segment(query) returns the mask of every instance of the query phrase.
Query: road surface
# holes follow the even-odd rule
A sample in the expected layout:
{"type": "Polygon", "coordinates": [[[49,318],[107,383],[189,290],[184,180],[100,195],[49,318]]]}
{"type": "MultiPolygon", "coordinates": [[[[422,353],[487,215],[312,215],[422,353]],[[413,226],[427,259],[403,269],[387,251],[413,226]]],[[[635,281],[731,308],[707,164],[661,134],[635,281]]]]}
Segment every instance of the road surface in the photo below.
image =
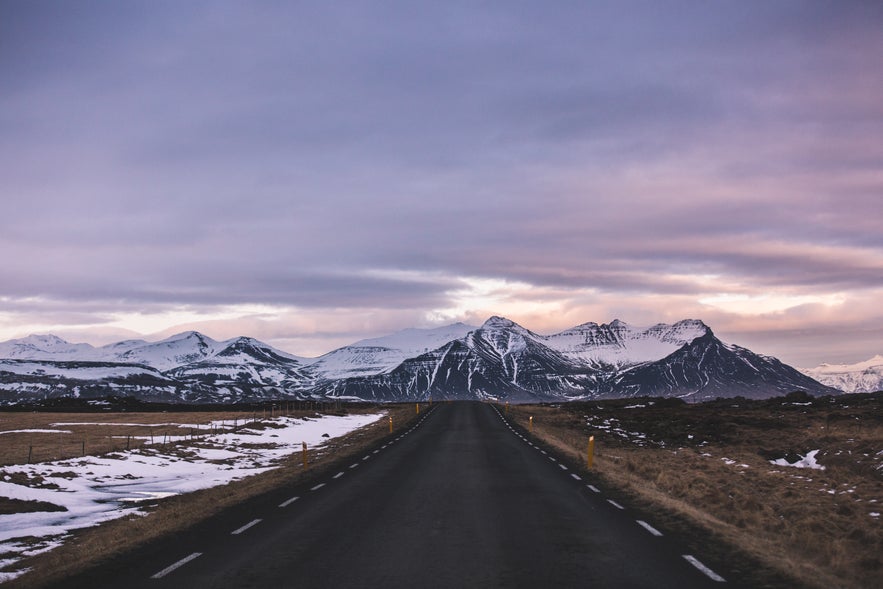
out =
{"type": "Polygon", "coordinates": [[[109,564],[63,583],[59,587],[120,588],[336,588],[359,587],[396,588],[507,587],[678,588],[735,586],[725,570],[708,568],[702,554],[690,553],[677,538],[656,527],[650,516],[638,516],[625,504],[539,446],[514,426],[494,406],[480,403],[437,403],[412,430],[403,431],[308,485],[280,489],[230,509],[192,529],[112,560],[109,564]]]}

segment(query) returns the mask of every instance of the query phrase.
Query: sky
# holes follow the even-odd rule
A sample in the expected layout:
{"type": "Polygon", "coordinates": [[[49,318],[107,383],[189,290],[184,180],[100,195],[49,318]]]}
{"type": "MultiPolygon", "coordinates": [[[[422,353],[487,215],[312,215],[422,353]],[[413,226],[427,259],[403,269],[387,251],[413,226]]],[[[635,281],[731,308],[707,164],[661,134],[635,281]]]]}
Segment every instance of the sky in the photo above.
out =
{"type": "Polygon", "coordinates": [[[638,326],[702,318],[721,339],[805,368],[824,362],[857,362],[883,352],[883,8],[881,2],[615,2],[471,1],[421,2],[47,1],[3,0],[0,14],[0,340],[47,332],[98,345],[133,337],[158,338],[193,328],[219,340],[247,334],[294,354],[312,357],[362,338],[462,321],[478,326],[491,315],[503,315],[540,334],[554,333],[585,322],[607,323],[617,318],[638,326]]]}

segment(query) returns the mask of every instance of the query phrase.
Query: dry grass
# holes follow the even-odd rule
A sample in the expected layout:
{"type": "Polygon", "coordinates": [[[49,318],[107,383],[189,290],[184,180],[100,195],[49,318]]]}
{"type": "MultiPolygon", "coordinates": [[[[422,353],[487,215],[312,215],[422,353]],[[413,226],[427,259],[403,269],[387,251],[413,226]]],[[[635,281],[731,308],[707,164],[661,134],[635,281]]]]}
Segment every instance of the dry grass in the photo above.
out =
{"type": "MultiPolygon", "coordinates": [[[[246,499],[279,487],[306,481],[322,476],[339,464],[389,435],[388,420],[382,419],[375,423],[330,441],[324,447],[309,451],[309,469],[303,468],[300,454],[290,456],[279,468],[224,485],[161,500],[146,515],[111,521],[96,527],[78,531],[59,548],[21,562],[16,566],[31,567],[32,571],[3,585],[10,589],[40,587],[54,583],[97,564],[117,553],[134,550],[140,545],[189,527],[221,511],[246,499]]],[[[383,406],[394,419],[395,432],[409,426],[416,418],[413,404],[383,406]]],[[[174,420],[189,423],[205,423],[218,419],[218,414],[184,414],[145,414],[145,420],[174,420]]],[[[79,421],[108,421],[109,414],[95,415],[75,414],[79,421]]],[[[135,423],[134,414],[117,415],[119,422],[135,423]]],[[[378,410],[375,406],[363,410],[367,412],[378,410]]],[[[316,415],[315,411],[304,411],[304,414],[316,415]]],[[[50,415],[52,422],[63,421],[50,415]]]]}
{"type": "MultiPolygon", "coordinates": [[[[34,463],[67,459],[87,455],[97,455],[139,447],[147,443],[162,443],[212,433],[210,423],[223,421],[225,429],[240,426],[254,419],[262,420],[263,413],[227,412],[216,411],[185,413],[43,413],[0,412],[0,466],[30,462],[34,463]],[[181,427],[181,423],[191,425],[196,427],[181,427]],[[24,431],[20,430],[46,430],[42,432],[24,431]]],[[[291,411],[284,414],[296,416],[309,415],[311,411],[291,411]]]]}
{"type": "Polygon", "coordinates": [[[846,397],[807,404],[782,399],[764,402],[720,402],[698,406],[614,402],[550,406],[519,406],[508,411],[526,429],[529,415],[534,417],[534,434],[572,459],[585,462],[588,435],[596,435],[595,472],[608,484],[626,491],[640,503],[664,509],[706,529],[736,548],[809,587],[861,588],[883,586],[883,518],[870,514],[883,512],[883,415],[880,408],[883,395],[846,397]],[[815,450],[825,471],[772,465],[768,460],[815,450]]]}

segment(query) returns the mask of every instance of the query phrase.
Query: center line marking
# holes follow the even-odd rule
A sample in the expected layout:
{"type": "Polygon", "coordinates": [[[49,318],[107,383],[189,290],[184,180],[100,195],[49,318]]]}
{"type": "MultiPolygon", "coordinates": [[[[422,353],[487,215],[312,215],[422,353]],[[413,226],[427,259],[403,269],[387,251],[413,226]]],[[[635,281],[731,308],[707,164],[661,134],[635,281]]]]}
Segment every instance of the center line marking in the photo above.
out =
{"type": "Polygon", "coordinates": [[[717,574],[712,570],[702,563],[692,555],[682,555],[687,561],[707,576],[714,581],[719,582],[725,582],[725,579],[717,574]]]}
{"type": "Polygon", "coordinates": [[[371,456],[366,456],[361,460],[365,461],[369,459],[370,457],[371,456]]]}
{"type": "Polygon", "coordinates": [[[356,468],[358,465],[358,463],[355,463],[349,466],[350,469],[356,468]]]}
{"type": "Polygon", "coordinates": [[[202,555],[203,553],[195,552],[160,571],[150,577],[152,579],[159,579],[167,575],[177,569],[202,555]]]}
{"type": "Polygon", "coordinates": [[[238,535],[249,529],[262,521],[261,519],[256,519],[230,533],[232,535],[238,535]]]}
{"type": "Polygon", "coordinates": [[[571,473],[571,476],[576,480],[580,481],[582,480],[580,476],[574,473],[571,473]]]}
{"type": "Polygon", "coordinates": [[[564,464],[560,464],[559,462],[559,467],[563,470],[568,470],[566,466],[564,464]]]}
{"type": "Polygon", "coordinates": [[[311,491],[316,491],[320,489],[325,486],[325,483],[321,483],[311,488],[311,491]]]}
{"type": "Polygon", "coordinates": [[[295,496],[285,501],[278,506],[282,508],[286,507],[295,501],[299,499],[299,497],[295,496]]]}
{"type": "Polygon", "coordinates": [[[375,454],[379,453],[380,450],[375,450],[371,453],[375,454]]]}
{"type": "Polygon", "coordinates": [[[593,485],[587,485],[587,487],[595,493],[600,493],[600,491],[598,488],[593,485]]]}
{"type": "Polygon", "coordinates": [[[606,500],[612,505],[617,508],[621,510],[622,510],[626,509],[624,507],[613,500],[611,499],[606,500]]]}
{"type": "Polygon", "coordinates": [[[342,471],[333,476],[333,479],[337,479],[344,475],[344,471],[343,473],[342,471]]]}
{"type": "Polygon", "coordinates": [[[641,520],[636,520],[638,524],[645,528],[649,532],[654,536],[661,537],[663,534],[652,526],[646,522],[641,520]]]}

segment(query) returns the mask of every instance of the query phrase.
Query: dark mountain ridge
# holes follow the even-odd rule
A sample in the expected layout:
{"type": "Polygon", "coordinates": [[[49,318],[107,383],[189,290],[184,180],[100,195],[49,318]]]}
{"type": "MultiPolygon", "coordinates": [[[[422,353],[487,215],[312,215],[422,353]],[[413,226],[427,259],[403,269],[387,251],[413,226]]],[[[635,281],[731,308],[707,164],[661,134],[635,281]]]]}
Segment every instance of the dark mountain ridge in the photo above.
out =
{"type": "Polygon", "coordinates": [[[66,396],[128,395],[145,400],[193,402],[237,402],[278,398],[301,399],[356,399],[383,401],[439,399],[497,399],[518,402],[656,396],[698,401],[724,397],[767,398],[798,390],[817,396],[839,393],[775,359],[720,341],[706,324],[693,319],[639,329],[617,320],[605,325],[586,323],[550,336],[539,335],[503,317],[492,317],[475,330],[461,324],[433,330],[409,330],[340,349],[316,359],[297,358],[247,336],[219,342],[192,331],[154,343],[132,340],[98,348],[83,344],[70,344],[52,336],[37,336],[0,343],[0,377],[0,403],[66,396]],[[438,347],[440,338],[453,338],[438,347]]]}

